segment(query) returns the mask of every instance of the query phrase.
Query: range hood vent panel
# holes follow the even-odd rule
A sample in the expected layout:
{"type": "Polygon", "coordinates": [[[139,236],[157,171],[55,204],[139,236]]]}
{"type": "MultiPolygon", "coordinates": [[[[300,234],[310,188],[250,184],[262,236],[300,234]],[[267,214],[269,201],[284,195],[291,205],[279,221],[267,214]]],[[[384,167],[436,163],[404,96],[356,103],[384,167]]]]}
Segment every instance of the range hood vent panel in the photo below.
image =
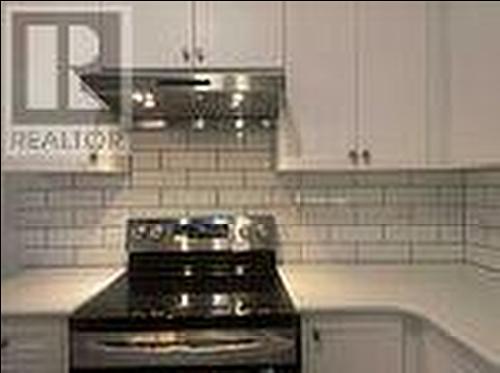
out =
{"type": "Polygon", "coordinates": [[[282,69],[232,70],[173,70],[139,69],[128,70],[107,68],[94,72],[80,72],[80,76],[85,85],[95,92],[111,111],[119,113],[123,104],[130,105],[129,109],[134,123],[149,120],[164,120],[171,122],[200,119],[218,121],[237,119],[264,120],[275,121],[279,116],[283,100],[285,79],[282,69]]]}

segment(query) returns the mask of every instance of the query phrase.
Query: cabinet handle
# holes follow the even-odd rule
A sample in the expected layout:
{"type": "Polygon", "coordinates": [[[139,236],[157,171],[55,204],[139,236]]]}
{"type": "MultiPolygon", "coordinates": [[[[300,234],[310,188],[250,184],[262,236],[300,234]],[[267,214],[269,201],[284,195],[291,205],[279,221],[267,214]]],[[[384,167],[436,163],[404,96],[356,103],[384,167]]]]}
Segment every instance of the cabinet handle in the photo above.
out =
{"type": "Polygon", "coordinates": [[[9,347],[10,343],[10,341],[6,338],[2,338],[1,341],[1,349],[2,351],[5,350],[9,347]]]}
{"type": "Polygon", "coordinates": [[[185,47],[184,46],[181,50],[181,54],[183,61],[184,62],[186,63],[190,61],[190,54],[187,48],[185,47]]]}
{"type": "Polygon", "coordinates": [[[201,63],[203,63],[205,59],[205,57],[203,51],[201,47],[196,47],[198,48],[195,48],[194,52],[198,62],[201,63]]]}
{"type": "Polygon", "coordinates": [[[357,165],[359,160],[358,152],[356,150],[352,149],[351,149],[348,154],[348,156],[352,164],[357,165]]]}
{"type": "Polygon", "coordinates": [[[320,342],[321,344],[321,334],[319,330],[315,328],[314,328],[312,333],[313,339],[314,342],[319,344],[320,342]]]}
{"type": "Polygon", "coordinates": [[[365,149],[364,151],[363,149],[361,156],[363,160],[364,164],[369,165],[371,161],[371,154],[369,150],[365,149]]]}

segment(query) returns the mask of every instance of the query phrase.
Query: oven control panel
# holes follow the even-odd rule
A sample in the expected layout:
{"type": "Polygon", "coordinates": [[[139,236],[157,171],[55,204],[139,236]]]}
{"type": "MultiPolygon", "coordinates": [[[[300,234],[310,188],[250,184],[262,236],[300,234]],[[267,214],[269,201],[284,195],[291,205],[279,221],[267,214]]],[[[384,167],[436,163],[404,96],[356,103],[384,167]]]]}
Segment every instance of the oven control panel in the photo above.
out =
{"type": "Polygon", "coordinates": [[[273,215],[215,215],[187,217],[183,218],[131,219],[127,222],[127,247],[130,252],[138,252],[164,250],[184,251],[209,250],[213,251],[224,250],[242,251],[256,249],[273,249],[277,242],[276,224],[273,215]]]}

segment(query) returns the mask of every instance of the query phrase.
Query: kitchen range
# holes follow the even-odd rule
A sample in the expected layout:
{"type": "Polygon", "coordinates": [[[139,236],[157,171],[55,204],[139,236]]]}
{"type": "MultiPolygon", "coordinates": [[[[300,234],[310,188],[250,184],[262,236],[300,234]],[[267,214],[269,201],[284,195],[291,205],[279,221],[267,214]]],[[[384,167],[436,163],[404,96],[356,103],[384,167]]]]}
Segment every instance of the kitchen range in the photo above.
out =
{"type": "Polygon", "coordinates": [[[500,373],[500,104],[500,1],[27,1],[2,1],[1,218],[1,373],[231,373],[500,373]]]}
{"type": "Polygon", "coordinates": [[[71,372],[137,372],[145,369],[149,372],[185,371],[264,372],[300,372],[300,322],[276,269],[276,231],[274,218],[269,216],[212,215],[179,219],[130,219],[127,226],[128,271],[103,291],[78,309],[70,319],[71,359],[71,372]]]}

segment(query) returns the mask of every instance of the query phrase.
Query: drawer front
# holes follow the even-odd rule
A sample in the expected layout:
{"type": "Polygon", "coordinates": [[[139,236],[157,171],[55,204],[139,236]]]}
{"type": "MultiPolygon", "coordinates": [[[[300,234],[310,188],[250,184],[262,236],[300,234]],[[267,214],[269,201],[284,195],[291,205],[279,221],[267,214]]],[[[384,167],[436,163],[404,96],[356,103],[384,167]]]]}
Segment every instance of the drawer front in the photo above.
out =
{"type": "Polygon", "coordinates": [[[1,329],[2,348],[1,355],[1,373],[63,373],[66,368],[66,347],[65,338],[66,334],[64,321],[56,318],[36,318],[15,317],[11,318],[2,318],[1,329]]]}

